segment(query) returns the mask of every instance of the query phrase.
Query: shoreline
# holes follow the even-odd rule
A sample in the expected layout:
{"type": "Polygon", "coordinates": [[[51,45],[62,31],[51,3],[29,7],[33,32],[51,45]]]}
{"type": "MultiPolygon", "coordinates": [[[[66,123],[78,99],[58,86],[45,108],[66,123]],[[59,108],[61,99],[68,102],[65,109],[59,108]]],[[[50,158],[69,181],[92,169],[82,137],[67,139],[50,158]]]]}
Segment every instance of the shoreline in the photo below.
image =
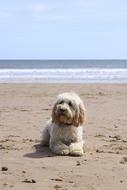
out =
{"type": "Polygon", "coordinates": [[[61,83],[59,84],[66,83],[77,83],[81,84],[96,83],[127,83],[127,68],[107,68],[105,65],[105,68],[101,67],[97,68],[96,66],[93,68],[89,67],[83,68],[78,67],[80,68],[56,68],[52,69],[48,68],[38,69],[20,69],[22,68],[14,69],[0,69],[0,83],[47,83],[61,83]]]}
{"type": "MultiPolygon", "coordinates": [[[[61,84],[65,85],[77,85],[75,86],[80,85],[102,85],[100,86],[105,85],[127,85],[127,83],[98,83],[100,82],[96,83],[69,83],[65,82],[63,83],[61,84]]],[[[40,85],[58,85],[62,83],[57,82],[53,83],[40,83],[42,82],[38,83],[40,82],[36,83],[31,83],[33,82],[29,83],[30,82],[22,83],[13,83],[10,82],[6,83],[0,83],[0,85],[37,85],[35,84],[40,85]]]]}

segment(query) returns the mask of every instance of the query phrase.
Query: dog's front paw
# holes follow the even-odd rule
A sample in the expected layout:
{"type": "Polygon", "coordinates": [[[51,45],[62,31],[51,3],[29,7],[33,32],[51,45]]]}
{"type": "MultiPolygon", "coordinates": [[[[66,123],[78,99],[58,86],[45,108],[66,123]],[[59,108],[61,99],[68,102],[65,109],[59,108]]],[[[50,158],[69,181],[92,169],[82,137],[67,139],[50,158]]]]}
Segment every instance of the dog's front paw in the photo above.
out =
{"type": "Polygon", "coordinates": [[[83,147],[83,142],[82,141],[80,142],[73,143],[69,146],[70,152],[69,154],[73,156],[82,156],[84,154],[83,147]]]}
{"type": "Polygon", "coordinates": [[[76,146],[76,144],[71,144],[70,147],[70,153],[69,154],[73,156],[82,156],[84,153],[83,148],[79,146],[76,146]]]}
{"type": "Polygon", "coordinates": [[[60,149],[62,150],[58,150],[54,152],[58,155],[64,155],[62,156],[67,155],[69,154],[69,149],[60,149]]]}
{"type": "Polygon", "coordinates": [[[78,150],[72,150],[69,154],[72,156],[83,156],[84,153],[82,149],[78,150]]]}

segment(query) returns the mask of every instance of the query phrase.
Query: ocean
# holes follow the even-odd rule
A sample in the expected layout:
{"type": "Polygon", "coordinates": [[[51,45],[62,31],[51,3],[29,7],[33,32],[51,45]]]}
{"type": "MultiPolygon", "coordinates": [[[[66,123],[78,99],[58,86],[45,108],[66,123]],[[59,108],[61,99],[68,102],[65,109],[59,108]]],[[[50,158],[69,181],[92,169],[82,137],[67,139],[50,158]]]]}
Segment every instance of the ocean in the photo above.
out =
{"type": "Polygon", "coordinates": [[[0,83],[127,83],[127,60],[0,60],[0,83]]]}

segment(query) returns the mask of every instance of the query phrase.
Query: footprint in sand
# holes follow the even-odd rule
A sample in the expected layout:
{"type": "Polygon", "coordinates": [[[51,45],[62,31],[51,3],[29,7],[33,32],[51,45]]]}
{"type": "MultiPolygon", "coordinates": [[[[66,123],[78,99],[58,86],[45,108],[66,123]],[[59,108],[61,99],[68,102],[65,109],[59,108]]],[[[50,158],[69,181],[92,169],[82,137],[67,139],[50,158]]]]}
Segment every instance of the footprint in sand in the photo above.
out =
{"type": "Polygon", "coordinates": [[[121,161],[119,162],[122,164],[127,164],[127,157],[123,157],[121,161]]]}

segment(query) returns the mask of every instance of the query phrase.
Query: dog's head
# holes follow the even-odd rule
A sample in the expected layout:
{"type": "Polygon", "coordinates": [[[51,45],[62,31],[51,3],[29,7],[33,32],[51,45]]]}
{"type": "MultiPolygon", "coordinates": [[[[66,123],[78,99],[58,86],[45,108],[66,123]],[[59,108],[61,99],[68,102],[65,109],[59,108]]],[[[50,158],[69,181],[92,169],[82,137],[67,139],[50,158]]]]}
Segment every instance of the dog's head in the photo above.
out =
{"type": "Polygon", "coordinates": [[[73,93],[61,93],[57,98],[57,100],[53,108],[52,113],[52,121],[60,125],[60,124],[67,125],[73,125],[77,127],[81,125],[85,122],[86,118],[86,113],[84,105],[82,101],[77,94],[73,93]]]}

